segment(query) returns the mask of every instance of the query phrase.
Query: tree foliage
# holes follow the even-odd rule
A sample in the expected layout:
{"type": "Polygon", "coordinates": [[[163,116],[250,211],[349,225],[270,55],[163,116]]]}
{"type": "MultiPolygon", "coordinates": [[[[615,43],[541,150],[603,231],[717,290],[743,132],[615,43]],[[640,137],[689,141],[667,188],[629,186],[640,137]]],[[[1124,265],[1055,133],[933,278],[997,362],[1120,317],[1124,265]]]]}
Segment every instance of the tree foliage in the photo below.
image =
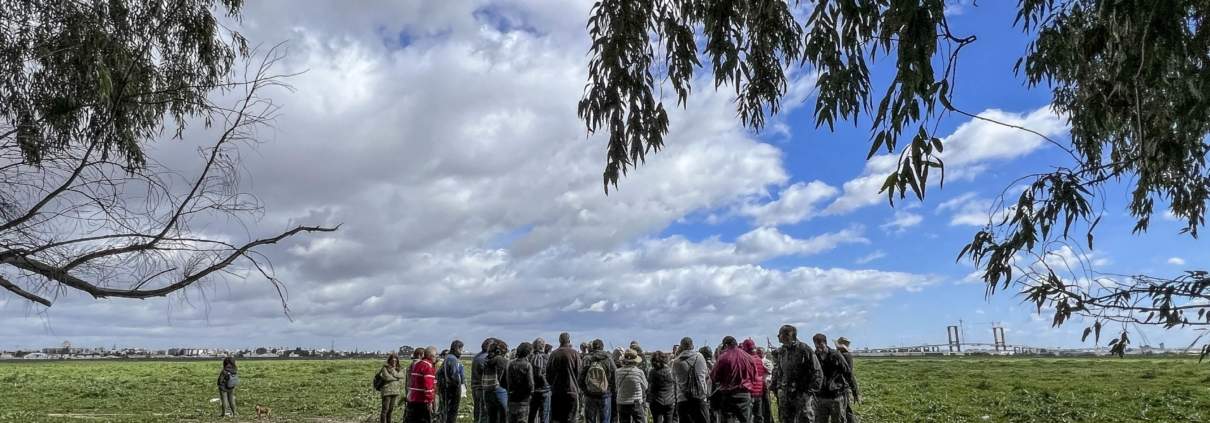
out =
{"type": "MultiPolygon", "coordinates": [[[[1132,194],[1127,210],[1136,219],[1135,232],[1145,231],[1158,201],[1186,223],[1184,231],[1194,237],[1203,224],[1210,177],[1205,166],[1210,119],[1210,31],[1204,24],[1210,12],[1207,1],[1019,0],[1015,27],[988,30],[1021,30],[1033,40],[1015,68],[1029,86],[1049,89],[1053,92],[1052,108],[1070,121],[1071,139],[1060,142],[1023,127],[1071,154],[1071,162],[1018,180],[1026,188],[977,232],[959,255],[979,265],[989,295],[1016,282],[1037,306],[1054,305],[1056,326],[1075,313],[1092,318],[1098,338],[1103,322],[1131,322],[1175,327],[1210,324],[1210,287],[1204,272],[1192,271],[1175,278],[1099,275],[1078,280],[1048,267],[1046,259],[1057,245],[1084,244],[1090,249],[1103,208],[1095,207],[1106,183],[1126,182],[1132,194]]],[[[947,21],[945,0],[820,0],[812,3],[777,0],[602,0],[594,4],[587,28],[592,40],[588,82],[578,110],[589,131],[608,134],[607,161],[603,177],[606,193],[628,171],[663,146],[669,118],[658,92],[666,83],[676,92],[678,104],[683,106],[700,62],[706,61],[716,89],[725,86],[735,89],[737,114],[744,124],[759,131],[767,114],[776,114],[788,88],[787,73],[796,67],[817,74],[814,121],[817,128],[868,117],[872,123],[868,159],[882,151],[898,155],[898,165],[881,188],[891,202],[911,194],[923,200],[933,174],[937,182],[944,181],[943,144],[934,131],[939,120],[951,113],[987,120],[956,107],[952,100],[961,49],[977,41],[977,34],[954,34],[947,21]],[[879,61],[893,66],[894,74],[887,86],[871,86],[870,65],[879,61]]],[[[1121,353],[1129,340],[1125,330],[1112,344],[1121,353]]]]}
{"type": "Polygon", "coordinates": [[[212,10],[239,13],[240,0],[116,1],[56,1],[0,0],[0,113],[0,289],[48,307],[63,293],[76,290],[96,298],[149,298],[178,292],[207,280],[244,271],[260,273],[270,281],[285,303],[285,296],[268,260],[257,249],[301,233],[331,231],[335,228],[299,225],[271,236],[241,242],[193,228],[196,223],[231,222],[250,232],[247,219],[259,216],[262,207],[256,197],[241,190],[240,145],[258,141],[258,131],[271,123],[278,108],[262,91],[283,87],[282,76],[270,71],[284,53],[278,47],[258,55],[246,47],[242,36],[221,26],[212,10]],[[164,163],[144,153],[144,147],[170,127],[178,138],[189,121],[200,121],[207,127],[194,172],[180,163],[164,163]],[[214,101],[220,93],[234,98],[229,105],[214,101]]]}

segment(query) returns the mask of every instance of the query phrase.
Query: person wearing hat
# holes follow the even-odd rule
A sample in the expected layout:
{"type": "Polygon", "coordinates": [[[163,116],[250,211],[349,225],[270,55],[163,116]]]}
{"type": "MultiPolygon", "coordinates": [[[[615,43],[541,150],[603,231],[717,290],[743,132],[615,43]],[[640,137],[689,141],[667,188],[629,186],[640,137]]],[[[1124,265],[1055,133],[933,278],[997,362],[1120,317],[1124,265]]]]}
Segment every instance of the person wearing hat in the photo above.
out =
{"type": "Polygon", "coordinates": [[[844,337],[839,337],[836,341],[836,348],[840,353],[849,366],[852,376],[851,380],[852,384],[849,388],[847,395],[851,400],[846,403],[846,421],[849,423],[858,423],[856,414],[852,411],[852,403],[860,403],[860,398],[853,366],[853,358],[850,349],[850,341],[844,337]]]}
{"type": "Polygon", "coordinates": [[[647,423],[645,410],[646,406],[645,394],[648,388],[648,383],[645,373],[637,366],[643,361],[641,355],[633,350],[628,350],[623,353],[622,360],[622,367],[615,372],[615,379],[618,383],[617,396],[619,423],[647,423]]]}

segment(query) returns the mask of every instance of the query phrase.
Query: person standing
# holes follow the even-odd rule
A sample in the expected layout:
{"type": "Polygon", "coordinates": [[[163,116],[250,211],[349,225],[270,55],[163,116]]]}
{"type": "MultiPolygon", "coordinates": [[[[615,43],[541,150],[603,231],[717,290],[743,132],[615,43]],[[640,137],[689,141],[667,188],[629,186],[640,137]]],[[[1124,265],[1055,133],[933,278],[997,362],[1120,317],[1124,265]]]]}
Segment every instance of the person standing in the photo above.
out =
{"type": "Polygon", "coordinates": [[[618,384],[616,400],[620,423],[647,423],[646,412],[646,393],[649,387],[646,374],[639,366],[642,362],[642,356],[634,350],[628,350],[623,353],[621,368],[617,369],[615,377],[618,384]]]}
{"type": "Polygon", "coordinates": [[[410,373],[408,379],[407,406],[405,410],[404,423],[432,423],[435,412],[436,383],[436,375],[435,364],[437,352],[436,347],[430,347],[423,349],[422,357],[410,367],[410,373]]]}
{"type": "Polygon", "coordinates": [[[526,423],[530,415],[530,402],[533,395],[534,385],[534,376],[533,367],[530,362],[532,351],[532,344],[523,341],[516,349],[514,359],[509,363],[504,377],[501,381],[508,394],[507,419],[508,423],[526,423]]]}
{"type": "Polygon", "coordinates": [[[487,417],[487,423],[506,423],[508,416],[508,393],[502,382],[505,378],[509,362],[507,357],[508,351],[508,345],[504,341],[496,339],[484,366],[483,381],[485,402],[487,406],[485,410],[487,417]]]}
{"type": "Polygon", "coordinates": [[[752,361],[755,371],[755,377],[749,387],[751,395],[751,407],[750,414],[752,423],[772,423],[766,421],[763,416],[765,387],[765,379],[767,375],[767,370],[763,363],[763,360],[758,356],[755,341],[749,338],[742,343],[741,348],[748,356],[752,361]]]}
{"type": "Polygon", "coordinates": [[[652,354],[651,365],[651,370],[648,374],[648,384],[649,390],[648,401],[653,423],[672,423],[675,414],[676,394],[676,383],[669,366],[669,356],[661,351],[657,351],[652,354]]]}
{"type": "Polygon", "coordinates": [[[528,423],[549,423],[550,407],[550,388],[546,373],[549,359],[549,346],[544,339],[539,337],[534,340],[532,353],[529,360],[532,368],[534,380],[534,391],[530,402],[528,423]]]}
{"type": "Polygon", "coordinates": [[[672,372],[675,378],[677,394],[677,419],[683,423],[706,423],[708,418],[706,401],[708,384],[707,376],[708,372],[706,361],[702,354],[693,348],[693,342],[691,338],[686,337],[681,340],[679,352],[672,367],[672,372]]]}
{"type": "Polygon", "coordinates": [[[464,345],[462,341],[456,340],[451,343],[448,354],[444,356],[441,373],[445,385],[441,394],[445,404],[439,423],[456,423],[465,381],[464,367],[460,359],[464,345]]]}
{"type": "Polygon", "coordinates": [[[581,357],[572,344],[570,335],[565,332],[559,335],[559,348],[555,349],[549,357],[546,372],[551,391],[551,423],[574,423],[577,418],[578,405],[581,391],[579,377],[581,370],[581,357]]]}
{"type": "Polygon", "coordinates": [[[222,367],[218,376],[217,383],[220,397],[221,416],[225,417],[230,416],[236,416],[236,407],[234,391],[239,382],[237,365],[232,357],[224,358],[222,367]]]}
{"type": "Polygon", "coordinates": [[[823,373],[823,381],[817,397],[816,415],[818,423],[846,423],[847,395],[850,386],[857,386],[853,380],[851,371],[844,357],[837,351],[828,347],[826,335],[819,333],[812,338],[816,348],[815,352],[819,360],[823,373]]]}
{"type": "Polygon", "coordinates": [[[751,423],[752,397],[753,386],[757,376],[753,358],[747,353],[740,349],[736,339],[730,335],[723,338],[722,350],[711,373],[711,378],[717,387],[717,392],[715,396],[720,403],[716,407],[719,411],[719,423],[730,423],[733,419],[741,423],[751,423]]]}
{"type": "Polygon", "coordinates": [[[819,392],[823,379],[818,359],[810,347],[797,339],[797,329],[791,325],[783,325],[779,330],[778,338],[782,345],[775,356],[774,387],[778,397],[779,416],[782,423],[815,423],[815,395],[819,392]]]}
{"type": "Polygon", "coordinates": [[[486,412],[486,399],[485,395],[486,389],[482,382],[484,370],[487,362],[487,358],[493,345],[495,340],[489,337],[484,340],[481,345],[481,352],[475,355],[472,360],[471,382],[472,388],[473,414],[473,423],[487,423],[486,412]]]}
{"type": "Polygon", "coordinates": [[[584,415],[586,423],[611,423],[612,403],[616,386],[615,379],[616,367],[610,354],[604,350],[604,342],[596,338],[591,345],[592,351],[585,361],[580,378],[585,397],[584,415]]]}
{"type": "Polygon", "coordinates": [[[381,398],[380,416],[379,423],[389,423],[393,421],[393,413],[401,393],[401,389],[404,384],[405,375],[401,374],[401,367],[398,355],[390,352],[384,365],[376,376],[380,380],[381,386],[379,390],[381,398]]]}
{"type": "Polygon", "coordinates": [[[852,384],[848,390],[845,414],[847,423],[858,423],[858,416],[853,412],[852,405],[855,403],[860,403],[860,397],[855,374],[855,368],[853,364],[853,358],[850,349],[850,341],[844,337],[839,337],[836,341],[836,348],[845,360],[849,368],[852,375],[852,384]]]}

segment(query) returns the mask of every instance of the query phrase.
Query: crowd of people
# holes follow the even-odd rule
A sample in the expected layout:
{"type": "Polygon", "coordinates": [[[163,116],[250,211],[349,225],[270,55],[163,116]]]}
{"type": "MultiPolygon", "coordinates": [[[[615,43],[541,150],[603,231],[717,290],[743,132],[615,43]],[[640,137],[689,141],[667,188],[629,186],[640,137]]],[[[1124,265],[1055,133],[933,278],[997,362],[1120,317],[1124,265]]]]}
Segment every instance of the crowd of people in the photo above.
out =
{"type": "Polygon", "coordinates": [[[836,423],[857,422],[850,404],[861,399],[853,371],[848,340],[839,337],[832,349],[825,334],[814,334],[811,346],[799,340],[795,326],[785,325],[778,330],[780,346],[766,351],[750,339],[740,342],[728,335],[717,348],[696,348],[692,339],[685,337],[668,353],[657,351],[646,355],[636,341],[626,349],[607,350],[600,339],[575,347],[568,332],[560,334],[557,349],[540,338],[510,348],[507,342],[493,338],[485,339],[471,361],[470,381],[465,381],[462,341],[454,341],[448,350],[438,353],[435,347],[417,349],[408,370],[401,369],[399,357],[392,353],[375,378],[375,387],[381,394],[380,423],[392,422],[397,402],[403,397],[405,423],[456,423],[461,400],[469,390],[474,423],[647,423],[649,415],[652,423],[775,423],[771,400],[776,399],[780,423],[836,423]]]}

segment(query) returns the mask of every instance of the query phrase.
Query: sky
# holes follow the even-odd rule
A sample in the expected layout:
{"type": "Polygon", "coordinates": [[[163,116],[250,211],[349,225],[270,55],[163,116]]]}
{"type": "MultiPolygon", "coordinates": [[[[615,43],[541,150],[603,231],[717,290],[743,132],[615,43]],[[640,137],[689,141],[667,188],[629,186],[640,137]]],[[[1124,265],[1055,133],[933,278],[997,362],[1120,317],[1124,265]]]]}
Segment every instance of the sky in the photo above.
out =
{"type": "MultiPolygon", "coordinates": [[[[288,318],[270,284],[258,277],[220,279],[167,298],[144,300],[99,300],[68,293],[48,309],[0,293],[0,349],[39,348],[69,341],[79,346],[206,347],[293,346],[387,351],[401,345],[447,345],[455,337],[473,346],[488,335],[516,342],[570,332],[576,342],[599,337],[614,346],[638,339],[648,350],[667,349],[684,335],[712,344],[725,335],[775,339],[778,325],[795,324],[801,333],[849,337],[857,348],[944,343],[946,326],[961,324],[966,341],[991,342],[993,325],[1003,325],[1010,345],[1083,347],[1080,321],[1053,329],[1046,309],[1040,313],[1010,292],[987,297],[972,265],[954,258],[991,212],[991,201],[1017,177],[1067,163],[1059,150],[1029,133],[955,115],[941,121],[947,179],[921,202],[911,199],[889,205],[878,189],[895,160],[881,155],[867,161],[869,120],[816,130],[813,120],[813,74],[796,69],[781,113],[759,134],[738,123],[731,88],[714,89],[703,69],[685,108],[673,109],[665,148],[622,180],[608,196],[602,191],[605,139],[587,133],[575,110],[586,80],[588,36],[584,28],[591,2],[569,0],[292,2],[248,1],[241,21],[227,23],[257,45],[284,42],[289,55],[277,65],[294,89],[268,93],[282,107],[278,119],[242,152],[245,188],[265,203],[266,213],[250,227],[253,235],[269,235],[295,224],[342,225],[338,232],[303,236],[263,250],[288,288],[288,318]]],[[[1012,23],[1013,2],[953,2],[948,12],[955,33],[978,35],[977,42],[963,50],[954,102],[960,108],[1066,140],[1066,121],[1051,111],[1046,87],[1029,89],[1011,68],[1029,41],[1012,23]]],[[[1147,233],[1132,236],[1126,189],[1108,188],[1095,251],[1056,251],[1057,255],[1084,254],[1104,272],[1173,275],[1206,262],[1210,249],[1179,233],[1179,223],[1160,216],[1147,233]]],[[[186,158],[214,134],[194,124],[182,138],[149,144],[149,154],[190,171],[199,164],[186,158]]],[[[1193,337],[1189,331],[1141,330],[1134,342],[1184,347],[1193,337]]],[[[239,238],[247,235],[233,226],[213,221],[198,230],[239,238]]],[[[875,86],[884,86],[890,70],[883,62],[874,67],[875,86]]]]}

